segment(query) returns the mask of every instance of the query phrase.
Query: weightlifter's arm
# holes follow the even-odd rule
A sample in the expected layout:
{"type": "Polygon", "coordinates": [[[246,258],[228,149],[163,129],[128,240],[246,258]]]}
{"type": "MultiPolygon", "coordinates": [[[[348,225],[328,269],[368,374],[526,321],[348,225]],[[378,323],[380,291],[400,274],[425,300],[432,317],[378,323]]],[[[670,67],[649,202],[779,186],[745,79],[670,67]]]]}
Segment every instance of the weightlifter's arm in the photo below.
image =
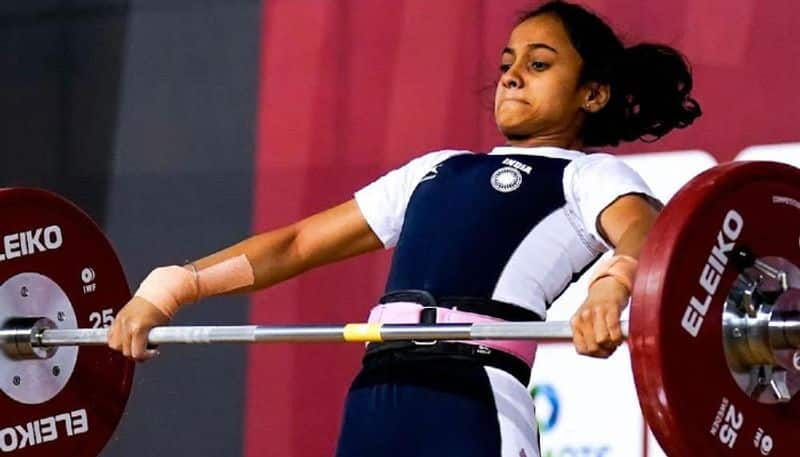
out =
{"type": "Polygon", "coordinates": [[[384,247],[371,230],[354,200],[350,201],[314,215],[288,226],[253,236],[239,243],[193,262],[196,267],[201,270],[224,261],[244,254],[251,264],[254,272],[254,283],[250,286],[239,288],[235,292],[253,291],[265,288],[290,278],[315,267],[351,257],[384,247]]]}
{"type": "Polygon", "coordinates": [[[273,285],[315,267],[381,248],[382,244],[369,227],[355,201],[351,200],[288,226],[257,235],[193,262],[193,267],[174,266],[157,268],[145,279],[133,298],[119,311],[109,332],[109,347],[137,360],[145,360],[153,356],[155,352],[146,350],[146,336],[150,328],[168,323],[179,307],[196,299],[222,293],[253,291],[273,285]]]}
{"type": "Polygon", "coordinates": [[[571,320],[574,344],[578,353],[596,357],[609,357],[623,340],[620,324],[620,316],[630,297],[630,283],[624,276],[632,277],[636,267],[636,261],[644,244],[647,234],[655,221],[658,211],[651,202],[638,195],[628,195],[620,198],[605,209],[598,219],[600,232],[614,248],[615,257],[611,264],[599,265],[600,274],[591,283],[586,301],[580,306],[571,320]]]}

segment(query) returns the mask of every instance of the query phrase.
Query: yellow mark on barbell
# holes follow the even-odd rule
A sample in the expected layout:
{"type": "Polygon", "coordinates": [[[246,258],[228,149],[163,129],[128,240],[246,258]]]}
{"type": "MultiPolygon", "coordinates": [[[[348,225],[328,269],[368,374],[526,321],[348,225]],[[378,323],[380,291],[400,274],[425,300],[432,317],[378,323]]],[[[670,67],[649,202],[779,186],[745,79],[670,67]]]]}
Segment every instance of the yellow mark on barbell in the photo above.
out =
{"type": "Polygon", "coordinates": [[[380,331],[381,329],[381,324],[362,324],[345,324],[343,332],[344,340],[347,342],[383,342],[380,331]]]}

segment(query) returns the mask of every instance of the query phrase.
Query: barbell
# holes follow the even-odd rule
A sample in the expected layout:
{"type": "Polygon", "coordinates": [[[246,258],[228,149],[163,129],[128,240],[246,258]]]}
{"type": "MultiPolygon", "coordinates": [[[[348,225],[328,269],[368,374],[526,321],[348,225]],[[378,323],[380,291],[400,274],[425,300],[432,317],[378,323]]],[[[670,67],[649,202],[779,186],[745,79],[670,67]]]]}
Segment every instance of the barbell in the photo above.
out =
{"type": "MultiPolygon", "coordinates": [[[[800,169],[767,161],[723,164],[696,177],[678,192],[660,214],[643,249],[632,298],[630,321],[622,324],[630,348],[633,372],[643,414],[663,449],[671,456],[795,456],[800,448],[800,401],[796,397],[800,382],[800,169]]],[[[33,189],[4,189],[0,191],[0,238],[0,392],[0,453],[22,456],[96,456],[109,440],[120,419],[130,393],[135,364],[105,347],[108,323],[131,296],[118,256],[98,227],[78,207],[51,193],[33,189]]],[[[152,344],[296,342],[370,342],[408,340],[569,339],[572,333],[567,322],[509,322],[485,324],[355,324],[304,326],[177,326],[152,328],[147,339],[152,344]]]]}

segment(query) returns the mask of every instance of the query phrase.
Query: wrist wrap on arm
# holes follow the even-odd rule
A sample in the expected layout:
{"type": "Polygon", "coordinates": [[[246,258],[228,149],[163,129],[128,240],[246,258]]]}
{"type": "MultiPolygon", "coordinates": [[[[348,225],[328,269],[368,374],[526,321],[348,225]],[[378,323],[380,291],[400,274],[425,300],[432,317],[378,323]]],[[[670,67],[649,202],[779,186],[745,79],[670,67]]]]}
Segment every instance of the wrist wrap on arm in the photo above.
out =
{"type": "Polygon", "coordinates": [[[625,287],[630,295],[632,291],[638,264],[638,260],[632,256],[624,255],[616,255],[601,262],[596,269],[590,281],[589,288],[597,281],[606,277],[612,277],[625,287]]]}
{"type": "Polygon", "coordinates": [[[253,285],[255,278],[252,266],[244,254],[213,265],[199,271],[193,267],[189,269],[175,265],[156,268],[148,275],[134,294],[152,304],[171,319],[182,305],[195,302],[203,298],[232,291],[241,288],[253,285]]]}

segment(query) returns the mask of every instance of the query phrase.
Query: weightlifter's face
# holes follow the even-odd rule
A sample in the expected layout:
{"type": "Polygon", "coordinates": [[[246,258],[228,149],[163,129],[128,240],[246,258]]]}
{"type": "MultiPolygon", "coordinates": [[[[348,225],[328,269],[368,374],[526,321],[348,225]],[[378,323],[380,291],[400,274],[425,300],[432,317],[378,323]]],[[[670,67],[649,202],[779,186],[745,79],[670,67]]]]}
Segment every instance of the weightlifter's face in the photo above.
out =
{"type": "Polygon", "coordinates": [[[583,60],[571,43],[562,23],[556,16],[545,14],[524,21],[514,28],[501,55],[501,76],[496,89],[494,112],[496,123],[501,133],[513,144],[526,145],[530,140],[554,138],[563,143],[574,142],[583,120],[582,106],[585,90],[578,85],[583,60]]]}

